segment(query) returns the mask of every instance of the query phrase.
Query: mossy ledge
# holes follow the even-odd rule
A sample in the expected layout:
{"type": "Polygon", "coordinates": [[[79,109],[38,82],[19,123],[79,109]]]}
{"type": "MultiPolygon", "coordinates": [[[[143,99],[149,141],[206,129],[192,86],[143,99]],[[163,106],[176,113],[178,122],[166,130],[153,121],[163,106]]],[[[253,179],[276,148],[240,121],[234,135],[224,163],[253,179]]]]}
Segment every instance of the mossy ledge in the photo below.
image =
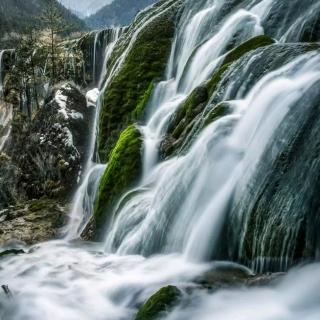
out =
{"type": "Polygon", "coordinates": [[[100,233],[103,229],[111,214],[114,207],[123,193],[126,191],[136,183],[140,176],[142,171],[142,163],[141,154],[142,142],[140,130],[134,125],[132,125],[122,132],[118,141],[110,156],[109,162],[100,183],[98,195],[96,202],[94,216],[94,232],[95,238],[99,238],[100,233]]]}
{"type": "Polygon", "coordinates": [[[172,40],[175,29],[175,18],[179,5],[173,5],[159,15],[141,31],[127,56],[125,61],[119,72],[112,81],[105,92],[100,117],[100,127],[98,141],[99,152],[101,160],[106,161],[122,130],[126,127],[134,122],[139,120],[144,113],[142,109],[146,104],[146,97],[150,96],[151,83],[152,83],[162,78],[170,52],[172,40]]]}
{"type": "Polygon", "coordinates": [[[182,294],[180,290],[174,286],[170,285],[162,288],[153,295],[143,304],[138,313],[135,320],[154,320],[159,318],[163,313],[170,312],[181,296],[182,294]]]}
{"type": "Polygon", "coordinates": [[[221,64],[219,69],[213,74],[211,78],[207,83],[207,87],[210,97],[214,92],[224,73],[229,67],[233,63],[238,60],[246,54],[259,48],[265,47],[274,44],[275,40],[266,35],[259,35],[247,41],[230,51],[224,58],[221,64]]]}
{"type": "MultiPolygon", "coordinates": [[[[162,143],[160,152],[163,158],[167,158],[175,154],[180,150],[192,129],[194,125],[201,115],[209,100],[215,91],[224,74],[232,64],[241,58],[246,54],[259,48],[274,44],[275,41],[267,35],[260,35],[249,40],[241,44],[226,54],[219,67],[213,74],[211,78],[205,84],[194,89],[187,99],[182,104],[174,115],[170,123],[167,136],[162,143]]],[[[206,117],[204,127],[222,116],[228,113],[228,108],[222,108],[226,106],[220,106],[217,109],[213,104],[213,109],[209,116],[206,117]]]]}

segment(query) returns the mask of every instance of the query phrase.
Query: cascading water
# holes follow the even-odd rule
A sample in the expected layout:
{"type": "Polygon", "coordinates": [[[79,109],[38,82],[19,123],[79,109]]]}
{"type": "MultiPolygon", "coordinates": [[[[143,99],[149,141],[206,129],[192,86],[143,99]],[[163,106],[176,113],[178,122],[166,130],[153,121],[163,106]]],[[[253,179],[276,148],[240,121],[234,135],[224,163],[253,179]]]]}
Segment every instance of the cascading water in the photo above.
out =
{"type": "MultiPolygon", "coordinates": [[[[85,177],[82,184],[78,189],[74,198],[73,204],[70,217],[70,221],[65,232],[67,239],[71,239],[79,237],[92,215],[94,206],[94,201],[96,196],[100,178],[107,166],[99,164],[99,157],[96,151],[96,138],[98,135],[99,121],[98,117],[104,93],[108,85],[122,65],[137,37],[143,28],[147,27],[163,10],[167,10],[166,4],[150,12],[146,11],[144,15],[136,17],[135,27],[131,29],[123,28],[110,29],[111,36],[106,37],[110,44],[105,46],[103,69],[100,74],[100,94],[97,100],[97,104],[92,135],[89,150],[89,157],[83,177],[85,177]],[[116,59],[109,70],[106,68],[108,60],[111,56],[114,48],[118,40],[121,41],[120,35],[125,31],[126,33],[126,39],[130,39],[129,43],[119,44],[124,46],[123,52],[116,59]]],[[[94,58],[98,49],[94,49],[94,58]]],[[[98,43],[95,36],[94,45],[98,43]]]]}
{"type": "MultiPolygon", "coordinates": [[[[216,291],[204,290],[194,283],[195,278],[217,267],[217,262],[205,262],[215,256],[220,247],[227,247],[220,240],[223,227],[231,212],[242,221],[246,222],[245,212],[236,210],[235,205],[252,192],[248,187],[281,127],[293,113],[309,114],[312,95],[316,95],[320,82],[320,60],[318,46],[288,45],[276,44],[250,52],[234,63],[223,74],[217,86],[194,125],[181,152],[167,160],[159,161],[159,147],[174,114],[195,88],[204,83],[221,65],[228,52],[248,39],[265,33],[284,43],[292,40],[294,26],[299,27],[298,41],[315,18],[308,15],[311,9],[318,9],[317,1],[307,0],[303,5],[297,0],[279,2],[275,0],[206,0],[195,1],[187,0],[181,13],[164,80],[156,85],[148,105],[148,120],[141,127],[144,137],[144,172],[141,183],[122,198],[114,213],[114,220],[107,231],[105,244],[95,244],[61,241],[53,241],[33,246],[25,255],[6,257],[1,261],[0,283],[8,284],[14,295],[14,299],[0,299],[0,319],[49,320],[134,319],[139,305],[160,288],[169,284],[179,286],[183,291],[182,299],[170,314],[163,314],[163,319],[244,319],[253,318],[258,320],[301,319],[317,320],[319,316],[319,263],[292,270],[278,285],[259,288],[226,288],[216,291]],[[228,114],[211,123],[206,122],[210,115],[222,102],[228,106],[228,114]]],[[[95,144],[101,99],[98,99],[88,162],[85,169],[83,182],[75,197],[67,238],[73,239],[78,237],[92,214],[95,195],[105,165],[99,164],[95,155],[95,144]]],[[[102,71],[101,79],[107,78],[100,90],[102,94],[117,73],[141,30],[166,7],[166,2],[162,2],[153,12],[146,11],[135,22],[135,28],[129,28],[126,35],[128,42],[118,34],[106,47],[105,61],[110,58],[116,43],[120,54],[112,63],[110,69],[102,71]]],[[[245,244],[244,236],[239,232],[239,253],[245,244]]],[[[278,157],[282,148],[272,148],[272,157],[278,157]]],[[[296,135],[295,129],[287,130],[288,140],[296,135]]],[[[259,251],[263,245],[255,244],[259,251]]]]}
{"type": "MultiPolygon", "coordinates": [[[[251,105],[255,105],[256,101],[250,101],[250,105],[244,106],[251,93],[252,97],[266,97],[266,109],[275,102],[267,99],[269,92],[264,96],[263,89],[265,85],[267,91],[270,85],[274,90],[274,100],[281,99],[281,79],[270,81],[268,76],[256,85],[247,98],[241,94],[245,88],[238,88],[238,92],[228,93],[234,91],[232,82],[225,90],[226,94],[220,101],[232,100],[232,114],[215,123],[199,135],[187,155],[164,162],[155,167],[158,157],[159,146],[172,115],[194,88],[202,84],[219,67],[229,49],[264,32],[264,27],[269,28],[269,17],[276,5],[275,1],[266,0],[262,1],[248,1],[240,8],[224,1],[203,1],[194,6],[192,1],[187,1],[186,10],[182,19],[173,46],[166,75],[167,80],[160,83],[156,88],[149,104],[150,114],[147,124],[142,127],[145,141],[144,148],[144,178],[140,186],[133,191],[137,196],[131,197],[129,201],[118,206],[122,210],[114,213],[117,217],[113,225],[106,234],[106,250],[123,254],[134,253],[151,254],[157,252],[184,252],[192,259],[208,259],[213,252],[214,242],[211,237],[218,238],[224,216],[228,211],[236,184],[240,178],[236,172],[241,169],[243,157],[252,155],[259,156],[254,147],[249,145],[245,148],[241,145],[230,147],[229,139],[238,135],[236,123],[240,121],[239,127],[246,126],[239,119],[251,105]],[[208,29],[214,22],[218,25],[208,37],[208,29]]],[[[260,63],[259,53],[242,67],[249,71],[240,78],[241,72],[237,70],[239,81],[249,79],[255,63],[260,63]]],[[[302,96],[302,88],[309,87],[306,82],[302,82],[299,87],[292,87],[292,97],[298,89],[302,96]]],[[[290,28],[291,20],[278,27],[284,32],[290,28]]],[[[298,79],[303,73],[312,72],[312,66],[308,65],[308,70],[302,67],[303,72],[298,72],[298,79]]],[[[313,5],[312,1],[302,11],[302,16],[313,5]]],[[[283,110],[287,110],[292,102],[288,99],[288,105],[283,104],[283,110]]],[[[282,81],[292,81],[289,76],[282,81]]],[[[319,61],[314,57],[315,66],[319,61]]],[[[274,73],[282,74],[281,69],[274,73]]],[[[320,75],[316,72],[314,80],[320,75]]],[[[210,101],[207,108],[212,108],[210,101]]],[[[244,123],[248,117],[243,117],[244,123]]],[[[281,122],[280,115],[277,121],[281,122]]]]}
{"type": "Polygon", "coordinates": [[[0,152],[3,150],[4,146],[10,135],[11,130],[11,126],[10,124],[12,117],[12,106],[7,104],[1,100],[3,100],[3,91],[4,69],[4,56],[6,52],[11,52],[11,50],[1,50],[0,53],[0,152]]]}
{"type": "Polygon", "coordinates": [[[0,100],[3,96],[3,57],[5,50],[0,50],[0,100]]]}
{"type": "MultiPolygon", "coordinates": [[[[94,202],[100,179],[106,167],[106,165],[99,163],[99,159],[96,153],[96,142],[98,118],[102,96],[98,96],[93,98],[96,107],[93,124],[94,123],[89,146],[88,158],[83,175],[84,178],[74,197],[72,209],[71,208],[70,220],[66,232],[66,237],[69,239],[78,238],[89,220],[94,208],[94,202]]],[[[116,28],[114,29],[108,29],[107,32],[103,32],[105,43],[100,46],[104,47],[104,53],[102,65],[106,66],[114,47],[122,32],[123,28],[116,28]]],[[[99,76],[100,78],[99,83],[99,89],[94,89],[88,93],[89,97],[92,93],[96,96],[100,88],[103,95],[104,88],[100,86],[107,73],[106,67],[104,67],[99,76]]],[[[94,56],[93,69],[96,70],[97,40],[101,33],[97,31],[94,42],[94,56]]],[[[95,70],[93,79],[96,79],[95,70]]]]}

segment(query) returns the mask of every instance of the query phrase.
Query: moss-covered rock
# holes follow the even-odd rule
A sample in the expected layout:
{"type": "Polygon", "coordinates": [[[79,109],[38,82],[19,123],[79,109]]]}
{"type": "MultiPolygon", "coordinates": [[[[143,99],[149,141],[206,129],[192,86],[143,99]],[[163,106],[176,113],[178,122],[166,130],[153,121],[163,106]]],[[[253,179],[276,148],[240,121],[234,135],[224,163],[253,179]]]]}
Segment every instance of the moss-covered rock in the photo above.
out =
{"type": "Polygon", "coordinates": [[[256,49],[270,45],[275,43],[275,40],[266,35],[260,35],[250,39],[232,50],[227,54],[223,60],[222,65],[228,64],[233,62],[237,60],[243,56],[245,54],[256,49]]]}
{"type": "MultiPolygon", "coordinates": [[[[223,59],[218,69],[213,74],[211,78],[203,85],[196,88],[179,108],[173,117],[169,126],[168,132],[166,137],[162,143],[160,152],[162,157],[166,158],[173,155],[178,152],[184,144],[198,119],[199,119],[210,98],[215,91],[223,76],[231,65],[242,57],[247,53],[274,43],[273,39],[265,35],[260,35],[249,40],[243,43],[229,52],[223,59]]],[[[224,115],[228,113],[229,109],[226,104],[216,106],[213,103],[213,108],[206,116],[205,121],[201,127],[202,128],[224,115]]]]}
{"type": "Polygon", "coordinates": [[[172,5],[172,11],[170,8],[157,16],[145,27],[139,33],[119,72],[115,76],[105,92],[100,117],[100,127],[98,141],[99,153],[102,160],[106,161],[122,130],[129,125],[139,119],[143,112],[143,108],[146,104],[146,99],[150,96],[152,89],[152,82],[162,77],[170,52],[172,39],[174,35],[175,25],[176,6],[172,5]]]}
{"type": "Polygon", "coordinates": [[[169,286],[164,287],[157,292],[148,299],[143,305],[140,309],[135,319],[136,320],[154,320],[158,318],[162,315],[170,311],[174,306],[177,302],[181,296],[181,291],[177,287],[169,285],[169,286]]]}
{"type": "Polygon", "coordinates": [[[204,126],[205,127],[211,123],[222,117],[226,115],[230,112],[230,104],[227,102],[221,102],[212,109],[206,116],[203,127],[204,126]]]}
{"type": "Polygon", "coordinates": [[[214,73],[211,78],[207,83],[207,87],[210,97],[214,92],[223,75],[233,62],[237,61],[247,53],[255,50],[275,43],[273,39],[266,35],[259,35],[259,36],[252,38],[230,51],[224,58],[219,68],[214,73]]]}
{"type": "Polygon", "coordinates": [[[142,120],[145,118],[145,114],[147,105],[151,97],[155,85],[154,81],[151,81],[149,86],[141,98],[132,114],[133,119],[136,119],[137,121],[142,120]]]}
{"type": "Polygon", "coordinates": [[[104,226],[110,216],[112,209],[123,193],[129,189],[140,177],[142,170],[142,162],[141,155],[142,141],[140,132],[134,125],[130,125],[127,129],[123,131],[115,147],[111,153],[108,165],[100,183],[98,196],[96,202],[94,215],[95,233],[95,237],[99,237],[100,231],[104,226]]]}
{"type": "Polygon", "coordinates": [[[199,87],[195,88],[188,98],[186,100],[178,110],[174,116],[173,120],[171,121],[170,126],[168,131],[172,133],[175,138],[179,137],[184,129],[186,123],[190,122],[194,117],[196,115],[202,110],[204,105],[208,99],[208,94],[207,89],[204,85],[199,87]],[[199,107],[202,103],[202,107],[200,109],[199,107]]]}
{"type": "Polygon", "coordinates": [[[195,122],[200,113],[202,112],[208,100],[208,92],[206,86],[200,86],[195,88],[186,100],[182,104],[174,115],[170,123],[167,133],[166,137],[161,144],[160,149],[161,156],[165,158],[175,153],[175,151],[178,151],[182,144],[184,140],[190,131],[194,122],[195,122]]]}

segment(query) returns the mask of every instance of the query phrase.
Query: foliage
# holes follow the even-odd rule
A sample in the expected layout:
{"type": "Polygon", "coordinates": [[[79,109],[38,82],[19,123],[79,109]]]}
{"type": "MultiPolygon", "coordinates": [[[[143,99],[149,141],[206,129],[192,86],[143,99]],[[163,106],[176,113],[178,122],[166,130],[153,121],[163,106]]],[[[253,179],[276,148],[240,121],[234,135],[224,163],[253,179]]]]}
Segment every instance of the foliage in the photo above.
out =
{"type": "Polygon", "coordinates": [[[68,42],[62,42],[61,35],[68,30],[69,26],[64,21],[63,17],[55,5],[55,0],[50,0],[48,6],[41,17],[39,24],[35,22],[34,26],[26,29],[23,35],[19,35],[19,42],[15,51],[15,61],[12,69],[6,77],[12,93],[13,90],[20,96],[14,98],[10,97],[10,102],[18,101],[21,113],[27,111],[30,120],[35,106],[38,111],[40,104],[40,100],[45,98],[46,92],[44,89],[44,84],[48,83],[52,85],[63,80],[75,80],[77,75],[76,66],[82,68],[82,52],[74,45],[69,45],[68,42]],[[42,30],[44,26],[47,30],[42,30]]]}
{"type": "MultiPolygon", "coordinates": [[[[0,3],[0,48],[13,48],[19,43],[20,35],[25,33],[27,29],[35,27],[37,18],[47,6],[50,0],[34,0],[30,1],[22,0],[1,0],[0,3]]],[[[68,21],[71,22],[72,26],[68,33],[86,30],[86,24],[78,18],[56,1],[54,1],[54,5],[63,17],[64,21],[68,21]]],[[[43,26],[40,20],[38,21],[42,29],[43,26]]]]}

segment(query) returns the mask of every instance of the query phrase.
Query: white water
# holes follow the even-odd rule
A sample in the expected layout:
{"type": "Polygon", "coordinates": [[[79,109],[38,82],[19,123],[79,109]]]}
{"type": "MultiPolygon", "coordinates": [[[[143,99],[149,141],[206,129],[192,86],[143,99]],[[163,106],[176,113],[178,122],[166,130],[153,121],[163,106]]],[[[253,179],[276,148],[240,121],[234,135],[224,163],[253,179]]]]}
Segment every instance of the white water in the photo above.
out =
{"type": "Polygon", "coordinates": [[[2,99],[3,95],[3,75],[2,77],[3,73],[3,56],[5,52],[5,50],[0,50],[0,99],[2,99]]]}
{"type": "MultiPolygon", "coordinates": [[[[218,16],[223,1],[208,1],[197,11],[189,13],[175,39],[165,80],[157,86],[149,105],[150,115],[146,125],[142,128],[145,136],[144,177],[141,185],[132,191],[137,194],[124,204],[107,235],[105,244],[91,244],[60,241],[46,243],[31,247],[28,255],[7,257],[0,261],[0,284],[8,284],[15,297],[11,301],[0,295],[0,319],[9,320],[115,320],[134,319],[138,306],[162,286],[169,284],[177,285],[181,288],[194,287],[193,279],[214,266],[203,262],[215,248],[215,242],[229,204],[240,179],[248,180],[275,129],[295,105],[295,101],[320,78],[320,57],[313,52],[307,54],[265,76],[240,100],[230,102],[231,114],[220,119],[203,130],[185,155],[158,163],[158,146],[165,131],[170,117],[194,87],[201,83],[219,63],[225,52],[219,47],[226,45],[228,35],[220,34],[220,28],[211,34],[207,32],[211,20],[218,16]],[[140,253],[148,255],[160,251],[162,255],[147,257],[132,254],[140,253]],[[192,55],[192,63],[186,68],[187,62],[192,55]]],[[[239,319],[276,320],[318,320],[320,300],[319,291],[320,265],[315,264],[291,272],[279,285],[260,288],[237,288],[221,290],[211,293],[201,290],[186,290],[183,297],[185,302],[164,318],[175,320],[239,319]]],[[[92,210],[94,195],[104,166],[92,162],[90,156],[83,183],[75,197],[73,214],[70,223],[69,239],[77,237],[81,232],[92,210]],[[87,190],[89,185],[93,193],[87,190]]],[[[240,41],[261,33],[261,22],[270,10],[270,1],[263,1],[261,6],[248,5],[246,9],[235,13],[223,21],[221,27],[227,33],[243,27],[249,32],[240,41]]],[[[126,49],[112,68],[106,72],[105,88],[119,69],[129,49],[126,49]]],[[[153,17],[147,16],[135,30],[129,30],[132,39],[127,48],[131,47],[139,32],[153,17]]],[[[93,131],[90,155],[94,155],[96,131],[93,131]]],[[[95,118],[95,129],[99,121],[95,118]]],[[[255,56],[250,63],[256,63],[255,56]]],[[[99,100],[96,113],[99,114],[99,100]]]]}
{"type": "MultiPolygon", "coordinates": [[[[158,84],[149,103],[150,118],[142,129],[144,136],[144,179],[134,192],[138,194],[124,203],[125,195],[114,212],[116,218],[106,235],[106,251],[117,252],[121,254],[164,252],[184,252],[187,257],[201,261],[208,259],[214,250],[215,239],[217,239],[235,189],[240,178],[245,179],[244,169],[253,170],[273,133],[296,100],[319,79],[319,61],[317,55],[313,53],[268,75],[255,86],[244,100],[232,102],[233,109],[230,116],[225,117],[211,125],[199,135],[187,155],[172,159],[157,165],[159,147],[172,115],[192,90],[204,82],[219,65],[226,53],[225,49],[235,35],[240,31],[240,43],[248,39],[263,33],[262,23],[270,11],[270,6],[275,3],[265,0],[235,11],[223,20],[219,29],[208,38],[206,30],[209,21],[216,18],[224,4],[224,1],[206,1],[198,12],[194,12],[187,22],[182,18],[183,23],[175,38],[166,75],[166,80],[158,84]],[[274,114],[272,106],[278,105],[281,100],[281,110],[274,114]],[[313,64],[306,63],[312,57],[313,64]]],[[[232,89],[232,82],[226,91],[232,89]]]]}
{"type": "Polygon", "coordinates": [[[1,50],[0,53],[0,154],[3,149],[5,145],[5,144],[10,136],[11,131],[11,127],[10,123],[12,118],[12,106],[2,101],[3,97],[3,67],[4,69],[3,62],[3,56],[6,50],[1,50]]]}
{"type": "Polygon", "coordinates": [[[182,308],[176,308],[171,315],[166,318],[168,320],[179,320],[186,319],[209,320],[213,319],[218,320],[245,320],[249,319],[262,320],[315,320],[319,318],[320,310],[320,294],[318,289],[320,282],[320,264],[314,264],[301,269],[297,269],[293,271],[276,286],[250,289],[241,288],[230,290],[226,289],[209,295],[202,292],[195,295],[190,299],[192,302],[182,308]]]}
{"type": "Polygon", "coordinates": [[[205,31],[209,21],[218,15],[221,5],[220,1],[208,1],[204,8],[193,16],[188,24],[182,26],[183,30],[182,35],[178,33],[175,39],[167,68],[166,81],[160,83],[155,90],[153,97],[150,103],[151,115],[149,120],[143,130],[145,141],[144,170],[144,175],[148,174],[157,161],[158,148],[167,127],[169,121],[172,115],[191,92],[195,88],[207,80],[219,64],[226,51],[226,47],[236,33],[242,30],[246,30],[242,34],[242,42],[263,33],[259,15],[246,10],[239,10],[228,18],[223,24],[216,34],[206,41],[207,35],[205,31]],[[181,49],[177,44],[181,42],[182,44],[181,49]]]}

